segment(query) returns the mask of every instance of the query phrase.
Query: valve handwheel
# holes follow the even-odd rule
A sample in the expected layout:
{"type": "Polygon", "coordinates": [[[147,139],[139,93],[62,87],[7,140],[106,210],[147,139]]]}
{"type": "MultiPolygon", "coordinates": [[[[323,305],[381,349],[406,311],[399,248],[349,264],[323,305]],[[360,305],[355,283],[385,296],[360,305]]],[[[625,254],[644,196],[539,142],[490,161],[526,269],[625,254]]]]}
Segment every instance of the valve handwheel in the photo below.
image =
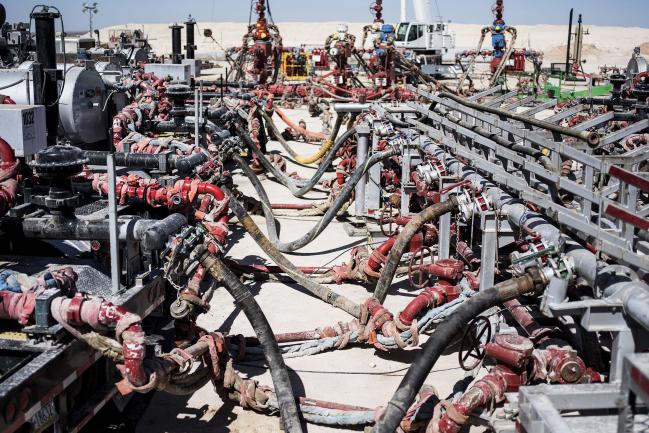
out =
{"type": "Polygon", "coordinates": [[[408,269],[408,277],[411,285],[417,288],[423,288],[429,285],[432,276],[427,272],[421,269],[421,268],[433,263],[433,252],[430,247],[422,246],[414,253],[410,259],[408,269]]]}
{"type": "Polygon", "coordinates": [[[483,359],[485,355],[485,351],[484,347],[487,342],[491,341],[492,332],[490,320],[486,317],[480,316],[474,319],[468,326],[463,335],[458,356],[459,363],[461,368],[466,371],[470,371],[476,368],[483,359]]]}
{"type": "Polygon", "coordinates": [[[381,210],[379,221],[379,224],[382,234],[387,237],[391,237],[397,234],[398,230],[398,225],[395,219],[399,214],[399,209],[395,205],[390,202],[388,202],[381,210]]]}

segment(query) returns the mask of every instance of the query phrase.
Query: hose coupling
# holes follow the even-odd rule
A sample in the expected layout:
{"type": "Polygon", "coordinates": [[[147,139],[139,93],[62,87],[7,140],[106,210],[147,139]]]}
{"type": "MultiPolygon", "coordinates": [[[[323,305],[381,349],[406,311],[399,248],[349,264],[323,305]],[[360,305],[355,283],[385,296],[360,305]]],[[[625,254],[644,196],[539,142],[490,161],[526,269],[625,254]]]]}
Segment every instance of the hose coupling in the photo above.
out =
{"type": "Polygon", "coordinates": [[[492,206],[490,199],[483,193],[477,193],[472,196],[467,188],[464,188],[457,196],[457,198],[459,205],[460,214],[464,221],[464,222],[468,222],[475,216],[485,212],[489,211],[492,206]]]}

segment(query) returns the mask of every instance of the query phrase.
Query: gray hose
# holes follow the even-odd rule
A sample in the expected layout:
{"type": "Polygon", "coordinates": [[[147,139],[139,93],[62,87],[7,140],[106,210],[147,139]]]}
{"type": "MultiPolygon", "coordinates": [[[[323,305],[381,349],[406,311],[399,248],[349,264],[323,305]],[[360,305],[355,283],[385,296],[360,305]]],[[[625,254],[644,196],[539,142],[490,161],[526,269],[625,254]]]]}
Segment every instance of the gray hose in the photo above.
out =
{"type": "Polygon", "coordinates": [[[219,258],[209,253],[205,253],[200,260],[203,265],[215,279],[221,281],[243,311],[253,328],[258,338],[269,366],[279,406],[281,417],[285,431],[291,433],[299,433],[303,431],[301,426],[298,409],[292,388],[287,368],[284,362],[280,349],[270,325],[262,310],[248,289],[242,285],[237,276],[233,273],[221,262],[219,258]]]}
{"type": "Polygon", "coordinates": [[[270,241],[262,232],[245,210],[244,206],[240,203],[226,187],[222,187],[225,192],[231,197],[230,202],[230,207],[234,214],[241,223],[247,232],[260,247],[285,273],[315,296],[320,299],[348,313],[357,318],[360,317],[360,306],[347,298],[316,282],[303,273],[292,264],[270,241]]]}
{"type": "Polygon", "coordinates": [[[238,154],[232,155],[235,160],[252,182],[259,195],[259,197],[264,205],[263,208],[266,219],[269,235],[274,245],[282,252],[294,252],[308,244],[318,237],[338,213],[341,208],[348,200],[351,196],[357,184],[371,167],[383,160],[399,154],[399,149],[391,149],[386,151],[374,154],[366,161],[365,165],[358,167],[350,179],[346,182],[344,187],[340,194],[326,212],[319,222],[308,232],[300,238],[288,243],[284,243],[279,240],[273,215],[268,197],[260,183],[238,154]]]}
{"type": "Polygon", "coordinates": [[[356,134],[356,128],[351,128],[341,135],[336,141],[325,157],[321,162],[319,167],[315,174],[308,180],[296,180],[288,177],[268,161],[263,154],[252,141],[248,134],[242,126],[237,124],[237,131],[243,139],[247,146],[255,155],[264,168],[269,172],[283,185],[288,188],[295,197],[302,197],[314,188],[336,157],[337,152],[346,141],[356,134]]]}

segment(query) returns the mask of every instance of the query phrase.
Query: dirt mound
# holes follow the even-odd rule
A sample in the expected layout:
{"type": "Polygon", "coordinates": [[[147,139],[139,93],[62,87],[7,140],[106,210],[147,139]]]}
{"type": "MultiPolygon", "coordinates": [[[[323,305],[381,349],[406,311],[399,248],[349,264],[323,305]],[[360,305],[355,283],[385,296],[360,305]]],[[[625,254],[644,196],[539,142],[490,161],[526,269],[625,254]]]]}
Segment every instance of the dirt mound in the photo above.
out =
{"type": "MultiPolygon", "coordinates": [[[[560,46],[556,46],[546,50],[544,50],[545,58],[549,60],[565,60],[567,47],[565,44],[560,46]]],[[[606,54],[606,52],[598,47],[594,44],[583,44],[582,53],[582,57],[599,57],[606,54]]]]}
{"type": "Polygon", "coordinates": [[[641,53],[645,54],[649,54],[649,42],[645,42],[640,45],[640,47],[641,53]]]}

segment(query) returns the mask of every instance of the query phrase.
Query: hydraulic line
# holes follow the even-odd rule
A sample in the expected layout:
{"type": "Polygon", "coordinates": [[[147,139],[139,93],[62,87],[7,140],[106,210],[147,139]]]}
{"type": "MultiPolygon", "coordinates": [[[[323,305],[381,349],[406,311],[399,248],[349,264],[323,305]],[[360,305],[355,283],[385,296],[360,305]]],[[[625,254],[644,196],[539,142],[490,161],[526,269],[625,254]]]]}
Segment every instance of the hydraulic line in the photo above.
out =
{"type": "Polygon", "coordinates": [[[264,120],[277,140],[282,146],[289,154],[292,158],[296,158],[298,155],[290,146],[289,144],[284,138],[272,119],[265,111],[266,110],[261,109],[260,112],[264,120]]]}
{"type": "Polygon", "coordinates": [[[488,289],[483,290],[459,306],[451,316],[437,327],[432,338],[427,340],[388,404],[383,415],[372,430],[373,433],[391,433],[395,432],[414,400],[431,370],[439,358],[452,342],[476,316],[489,309],[502,303],[528,293],[540,293],[547,284],[547,277],[537,268],[532,268],[526,275],[506,281],[488,289]]]}
{"type": "Polygon", "coordinates": [[[263,208],[266,218],[269,235],[275,246],[282,252],[294,252],[305,246],[317,238],[328,225],[337,215],[339,210],[348,200],[351,196],[354,190],[356,185],[363,177],[371,167],[383,160],[399,154],[400,150],[393,148],[383,152],[376,153],[369,158],[364,165],[357,168],[352,176],[346,183],[336,200],[317,224],[304,235],[300,238],[288,243],[284,243],[279,240],[274,219],[269,201],[259,182],[249,169],[244,168],[245,163],[236,153],[233,157],[238,164],[250,179],[264,204],[263,208]]]}
{"type": "Polygon", "coordinates": [[[563,135],[575,138],[586,142],[591,146],[598,146],[600,139],[598,132],[581,131],[577,131],[573,129],[560,126],[530,117],[497,108],[489,107],[469,101],[466,99],[447,92],[441,92],[437,97],[450,99],[464,106],[478,111],[490,113],[502,117],[518,121],[526,125],[529,125],[544,129],[563,135]]]}
{"type": "Polygon", "coordinates": [[[272,119],[263,111],[262,115],[271,128],[282,145],[296,161],[301,164],[312,164],[323,158],[336,142],[336,138],[344,120],[344,115],[340,114],[337,116],[331,136],[321,146],[316,153],[309,156],[304,156],[296,154],[288,145],[279,132],[272,119]]]}
{"type": "Polygon", "coordinates": [[[278,115],[289,127],[297,132],[306,136],[311,137],[318,139],[324,139],[326,138],[323,133],[312,132],[305,129],[291,121],[281,110],[275,108],[275,111],[278,115]]]}
{"type": "Polygon", "coordinates": [[[437,108],[438,113],[454,124],[472,131],[479,135],[513,151],[536,158],[539,163],[547,170],[556,174],[557,171],[550,158],[546,156],[539,150],[512,142],[499,135],[477,125],[474,125],[462,119],[439,107],[437,108]]]}
{"type": "Polygon", "coordinates": [[[223,190],[231,196],[230,203],[230,207],[234,214],[241,223],[245,229],[260,247],[286,274],[316,297],[348,313],[356,318],[360,318],[360,306],[349,299],[312,280],[291,263],[270,241],[262,232],[246,211],[243,205],[224,187],[223,190]]]}
{"type": "Polygon", "coordinates": [[[206,251],[200,259],[201,264],[205,267],[216,280],[221,281],[243,311],[253,328],[258,338],[269,366],[276,394],[285,431],[292,433],[299,433],[303,431],[301,425],[296,402],[290,381],[287,368],[284,362],[280,349],[270,325],[262,310],[248,289],[242,285],[237,276],[233,273],[215,256],[206,251]]]}
{"type": "MultiPolygon", "coordinates": [[[[121,167],[140,168],[160,170],[165,164],[170,169],[175,169],[184,174],[189,173],[195,168],[207,162],[208,156],[204,153],[193,153],[187,156],[176,155],[172,154],[166,155],[143,153],[127,153],[117,152],[114,154],[116,165],[121,167]]],[[[106,158],[109,152],[97,151],[84,151],[84,156],[89,159],[89,164],[103,165],[106,164],[106,158]]]]}
{"type": "Polygon", "coordinates": [[[397,238],[381,273],[374,292],[374,296],[382,305],[385,300],[388,291],[402,257],[409,245],[412,238],[421,228],[425,224],[429,223],[447,213],[458,211],[459,207],[458,201],[456,197],[450,197],[449,201],[435,204],[425,209],[410,220],[406,226],[402,229],[397,238]]]}
{"type": "Polygon", "coordinates": [[[296,197],[302,197],[314,188],[330,166],[332,162],[336,157],[337,150],[349,139],[356,134],[356,129],[352,128],[343,133],[336,141],[325,158],[321,162],[319,167],[315,174],[308,180],[297,180],[290,178],[285,175],[266,159],[264,155],[252,141],[250,137],[242,126],[237,123],[237,133],[241,136],[248,147],[255,155],[264,168],[269,172],[296,197]]]}

